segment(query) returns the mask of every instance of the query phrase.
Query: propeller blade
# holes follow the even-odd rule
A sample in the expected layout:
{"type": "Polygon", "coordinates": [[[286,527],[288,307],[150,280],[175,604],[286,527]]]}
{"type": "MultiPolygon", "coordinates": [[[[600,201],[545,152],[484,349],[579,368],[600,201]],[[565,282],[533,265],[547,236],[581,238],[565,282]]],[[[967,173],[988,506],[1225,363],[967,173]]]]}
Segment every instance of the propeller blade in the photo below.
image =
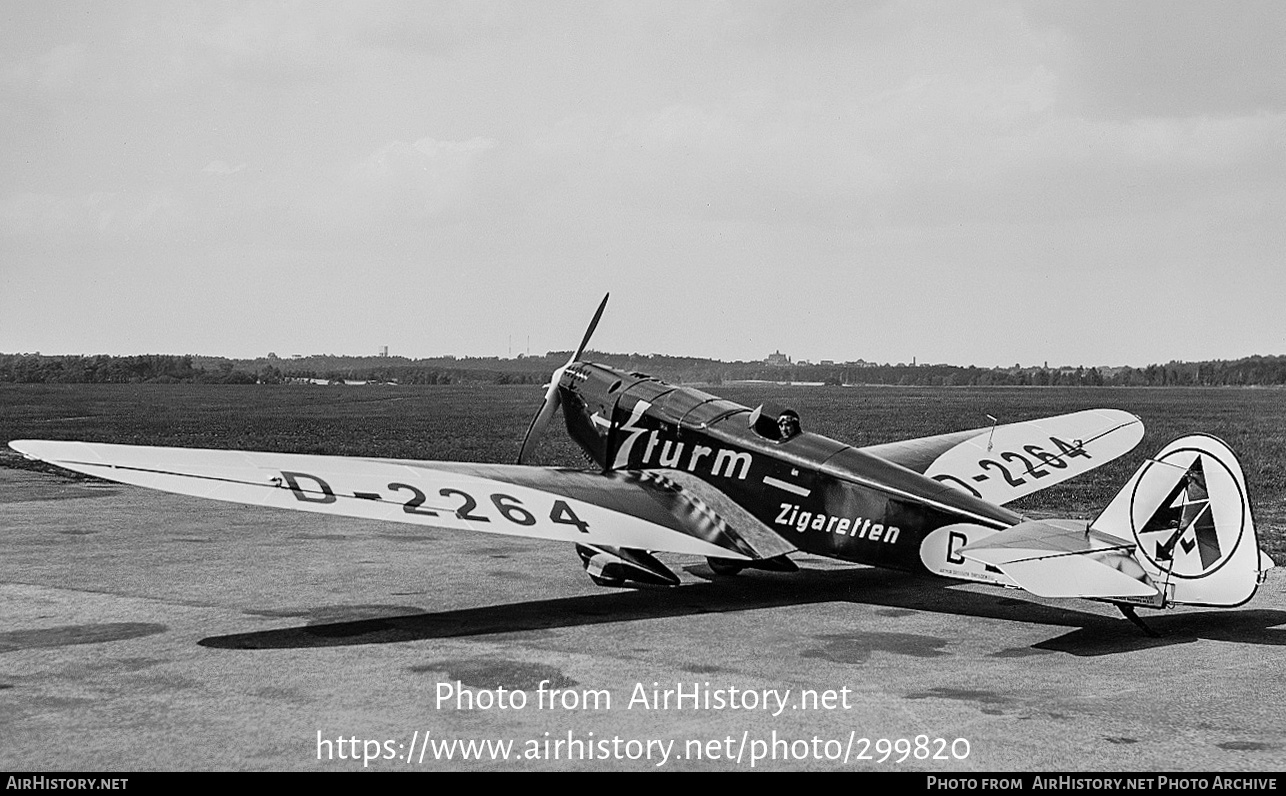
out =
{"type": "Polygon", "coordinates": [[[569,365],[578,360],[586,348],[591,337],[595,330],[604,311],[607,302],[610,296],[610,291],[603,298],[579,346],[568,362],[569,365]]]}
{"type": "Polygon", "coordinates": [[[603,298],[579,346],[565,365],[557,369],[553,373],[542,403],[528,428],[519,452],[517,463],[524,464],[529,452],[534,450],[560,403],[559,385],[563,374],[567,367],[576,362],[583,353],[603,313],[610,294],[609,292],[603,298]]]}
{"type": "Polygon", "coordinates": [[[554,371],[544,399],[541,405],[528,428],[519,452],[517,463],[524,464],[528,453],[536,447],[556,409],[560,404],[558,386],[565,366],[554,371]]]}

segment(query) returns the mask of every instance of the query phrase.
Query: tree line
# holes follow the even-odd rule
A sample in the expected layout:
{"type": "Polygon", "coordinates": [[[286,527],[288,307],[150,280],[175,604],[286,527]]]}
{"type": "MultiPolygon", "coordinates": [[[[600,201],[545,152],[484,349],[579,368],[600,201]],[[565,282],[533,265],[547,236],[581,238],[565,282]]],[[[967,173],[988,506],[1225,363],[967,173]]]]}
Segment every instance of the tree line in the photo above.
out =
{"type": "Polygon", "coordinates": [[[282,367],[286,362],[240,361],[212,358],[198,358],[203,364],[196,364],[192,355],[84,356],[76,355],[0,354],[0,383],[115,383],[277,384],[295,381],[324,381],[330,383],[357,381],[406,384],[451,384],[455,383],[546,384],[551,372],[509,372],[472,369],[405,366],[391,367],[331,367],[320,370],[306,367],[282,367]]]}
{"type": "MultiPolygon", "coordinates": [[[[406,384],[543,384],[565,362],[569,352],[551,352],[542,357],[413,360],[394,358],[324,356],[284,360],[272,357],[248,361],[186,355],[93,356],[24,354],[0,354],[0,383],[139,383],[272,384],[294,381],[362,382],[406,384]]],[[[757,380],[779,382],[929,386],[1258,386],[1286,385],[1286,356],[1254,356],[1231,361],[1173,362],[1136,368],[1034,367],[989,368],[947,365],[793,364],[784,366],[657,355],[595,353],[588,358],[621,370],[644,372],[672,382],[718,384],[729,381],[757,380]]]]}

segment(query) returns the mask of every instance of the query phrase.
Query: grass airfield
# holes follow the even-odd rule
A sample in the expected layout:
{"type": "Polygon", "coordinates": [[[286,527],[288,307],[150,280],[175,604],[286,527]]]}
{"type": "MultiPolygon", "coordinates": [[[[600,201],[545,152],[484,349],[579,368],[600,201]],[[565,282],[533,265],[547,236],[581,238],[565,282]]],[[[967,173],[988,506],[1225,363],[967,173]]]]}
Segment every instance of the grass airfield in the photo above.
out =
{"type": "MultiPolygon", "coordinates": [[[[661,556],[685,581],[678,589],[604,590],[591,585],[570,548],[484,534],[464,534],[222,504],[27,469],[6,455],[0,468],[0,767],[12,770],[264,769],[533,770],[765,770],[1277,771],[1286,765],[1286,687],[1278,676],[1286,633],[1286,597],[1278,574],[1243,609],[1142,612],[1162,638],[1145,637],[1106,604],[1041,600],[1027,594],[799,557],[802,572],[717,578],[699,558],[661,556]],[[630,704],[641,686],[645,695],[675,688],[785,694],[785,710],[630,704]],[[508,759],[435,759],[430,740],[512,740],[508,759]],[[437,700],[444,688],[525,693],[525,708],[467,709],[437,700]],[[541,689],[610,695],[611,705],[537,707],[541,689]],[[591,744],[571,761],[551,742],[569,739],[591,744]],[[799,702],[803,690],[833,695],[831,708],[799,702]]],[[[511,461],[540,396],[533,387],[410,387],[2,385],[0,439],[45,438],[434,459],[511,461]]],[[[1145,457],[1179,434],[1203,430],[1226,439],[1242,457],[1264,546],[1281,561],[1284,553],[1286,394],[1276,390],[819,388],[740,385],[706,389],[752,406],[765,399],[796,407],[809,429],[860,445],[986,425],[985,413],[1007,422],[1097,406],[1127,409],[1143,417],[1149,433],[1135,452],[1081,480],[1048,490],[1016,508],[1066,516],[1091,516],[1145,457]]],[[[552,433],[541,451],[548,464],[578,464],[576,450],[552,433]]]]}

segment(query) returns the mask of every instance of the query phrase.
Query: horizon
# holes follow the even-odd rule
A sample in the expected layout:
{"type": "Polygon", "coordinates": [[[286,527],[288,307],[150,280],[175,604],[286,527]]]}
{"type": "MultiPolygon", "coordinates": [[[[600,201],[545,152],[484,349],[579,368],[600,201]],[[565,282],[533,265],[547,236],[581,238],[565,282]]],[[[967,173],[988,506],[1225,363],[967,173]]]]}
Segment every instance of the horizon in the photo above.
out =
{"type": "MultiPolygon", "coordinates": [[[[238,357],[213,354],[152,352],[128,354],[84,353],[0,352],[0,356],[88,357],[105,356],[121,358],[161,356],[237,362],[278,361],[285,363],[321,358],[363,360],[396,359],[411,363],[424,362],[491,360],[502,362],[529,359],[563,359],[571,353],[571,349],[546,351],[542,354],[518,354],[510,356],[441,354],[414,358],[403,355],[315,353],[270,356],[276,352],[249,357],[238,357]]],[[[900,367],[935,367],[974,368],[984,370],[1034,369],[1063,370],[1080,368],[1105,370],[1136,369],[1174,364],[1197,365],[1213,362],[1233,363],[1258,358],[1268,359],[1284,357],[1286,354],[1248,354],[1239,357],[1196,360],[1173,359],[1160,362],[1114,364],[1110,363],[1048,363],[1032,364],[1022,363],[989,365],[945,362],[884,362],[860,359],[824,363],[820,360],[791,358],[791,363],[779,367],[840,367],[855,366],[900,367]]],[[[689,354],[670,354],[658,352],[613,352],[587,348],[584,355],[587,360],[596,355],[615,358],[652,357],[706,361],[732,365],[769,364],[766,359],[728,360],[689,354]]]]}
{"type": "Polygon", "coordinates": [[[752,361],[775,349],[809,352],[806,359],[983,363],[1225,361],[1286,348],[1286,266],[1286,146],[1286,5],[1262,0],[948,4],[902,1],[843,4],[679,2],[404,2],[211,5],[197,1],[51,4],[14,0],[0,29],[0,104],[6,116],[0,163],[0,350],[225,351],[242,360],[261,352],[400,349],[418,359],[440,350],[479,357],[574,346],[604,291],[614,293],[595,340],[606,349],[702,350],[722,361],[752,361]]]}

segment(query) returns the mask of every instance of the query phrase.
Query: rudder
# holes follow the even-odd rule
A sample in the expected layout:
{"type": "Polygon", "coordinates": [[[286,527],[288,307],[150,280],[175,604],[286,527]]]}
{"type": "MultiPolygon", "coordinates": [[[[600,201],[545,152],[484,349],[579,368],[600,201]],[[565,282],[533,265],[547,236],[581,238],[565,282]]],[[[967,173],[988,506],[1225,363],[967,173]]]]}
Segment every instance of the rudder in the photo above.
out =
{"type": "Polygon", "coordinates": [[[1273,561],[1260,551],[1243,472],[1237,457],[1225,443],[1214,437],[1202,434],[1183,437],[1172,442],[1141,466],[1091,525],[1092,529],[1136,544],[1133,556],[1162,592],[1164,603],[1228,607],[1240,605],[1251,599],[1273,561]]]}

